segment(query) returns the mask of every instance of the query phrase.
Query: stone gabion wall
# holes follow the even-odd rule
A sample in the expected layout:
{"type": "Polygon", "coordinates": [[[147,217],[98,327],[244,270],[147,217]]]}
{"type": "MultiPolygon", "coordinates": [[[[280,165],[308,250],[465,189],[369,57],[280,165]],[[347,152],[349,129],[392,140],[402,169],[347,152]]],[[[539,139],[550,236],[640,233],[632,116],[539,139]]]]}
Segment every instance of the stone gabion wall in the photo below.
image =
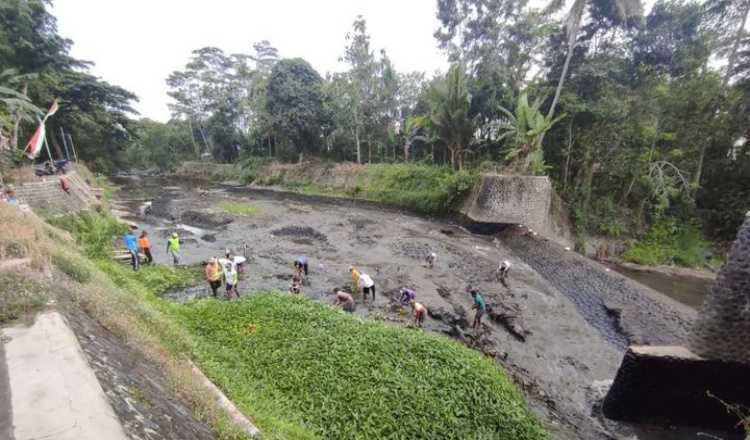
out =
{"type": "Polygon", "coordinates": [[[719,359],[750,364],[750,213],[749,213],[730,251],[728,260],[718,275],[709,295],[699,313],[691,338],[691,349],[701,356],[713,359],[719,359]]]}
{"type": "Polygon", "coordinates": [[[240,173],[241,169],[238,165],[230,164],[220,164],[196,162],[185,162],[176,170],[176,174],[179,176],[191,178],[201,178],[210,177],[210,175],[216,173],[229,175],[228,174],[240,173]]]}
{"type": "Polygon", "coordinates": [[[49,176],[37,182],[27,183],[12,187],[21,203],[26,204],[39,215],[56,215],[79,211],[87,208],[90,201],[87,185],[74,171],[65,176],[71,185],[70,195],[63,190],[58,176],[49,176]]]}
{"type": "Polygon", "coordinates": [[[547,234],[549,227],[549,215],[551,200],[551,185],[548,177],[524,176],[510,176],[495,174],[485,174],[478,185],[462,208],[462,212],[475,222],[510,224],[523,224],[543,234],[547,234]]]}

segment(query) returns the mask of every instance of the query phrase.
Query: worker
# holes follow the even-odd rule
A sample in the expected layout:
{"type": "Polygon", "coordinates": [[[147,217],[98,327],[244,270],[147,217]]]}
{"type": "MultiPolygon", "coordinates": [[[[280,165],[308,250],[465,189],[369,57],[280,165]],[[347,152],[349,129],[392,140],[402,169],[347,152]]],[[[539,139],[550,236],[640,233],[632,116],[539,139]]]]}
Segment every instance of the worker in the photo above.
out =
{"type": "Polygon", "coordinates": [[[212,291],[214,298],[217,298],[218,290],[221,286],[222,269],[215,257],[211,257],[208,263],[205,268],[205,273],[206,279],[212,291]]]}
{"type": "Polygon", "coordinates": [[[290,292],[294,293],[295,294],[299,294],[300,292],[301,280],[301,274],[300,270],[295,270],[293,274],[292,279],[290,286],[290,292]]]}
{"type": "Polygon", "coordinates": [[[436,259],[436,253],[432,252],[428,254],[427,259],[428,267],[433,270],[436,259]]]}
{"type": "Polygon", "coordinates": [[[373,280],[366,273],[362,272],[359,276],[359,279],[357,284],[363,296],[363,299],[366,299],[368,294],[372,291],[372,298],[374,302],[375,296],[375,288],[373,280]]]}
{"type": "Polygon", "coordinates": [[[427,314],[427,310],[425,306],[420,303],[415,301],[411,301],[410,304],[414,312],[414,324],[420,329],[425,320],[427,314]]]}
{"type": "Polygon", "coordinates": [[[234,264],[240,277],[243,277],[245,270],[244,271],[246,259],[245,257],[235,255],[233,251],[227,248],[225,251],[225,255],[226,259],[234,264]]]}
{"type": "Polygon", "coordinates": [[[232,263],[227,264],[223,274],[226,288],[227,298],[230,302],[232,300],[235,293],[235,286],[237,283],[237,273],[234,269],[232,263]]]}
{"type": "Polygon", "coordinates": [[[180,252],[180,246],[181,242],[180,241],[179,236],[176,232],[171,234],[171,236],[167,241],[167,254],[172,253],[174,265],[178,265],[181,259],[180,252]]]}
{"type": "Polygon", "coordinates": [[[142,231],[138,240],[138,246],[141,252],[143,252],[145,256],[148,263],[153,263],[153,258],[150,249],[150,243],[147,237],[147,231],[142,231]]]}
{"type": "Polygon", "coordinates": [[[152,212],[152,201],[146,201],[144,204],[144,213],[147,214],[151,214],[152,212]]]}
{"type": "Polygon", "coordinates": [[[416,299],[416,293],[417,292],[412,289],[410,289],[405,287],[400,290],[401,295],[400,300],[400,302],[405,303],[409,303],[414,300],[416,299]]]}
{"type": "Polygon", "coordinates": [[[302,256],[295,260],[294,264],[295,268],[300,272],[300,275],[304,269],[304,274],[306,278],[308,274],[308,261],[306,257],[302,256]]]}
{"type": "Polygon", "coordinates": [[[137,238],[133,233],[132,228],[126,232],[122,238],[126,248],[131,255],[132,265],[134,270],[137,271],[139,268],[139,257],[137,243],[137,238]]]}
{"type": "Polygon", "coordinates": [[[479,292],[475,290],[471,290],[470,293],[473,298],[474,302],[472,309],[476,309],[476,311],[472,326],[473,328],[477,328],[481,326],[481,319],[485,312],[486,306],[479,292]]]}
{"type": "Polygon", "coordinates": [[[353,266],[349,266],[349,270],[353,281],[355,284],[356,285],[358,285],[359,280],[360,276],[360,272],[354,267],[353,266]]]}
{"type": "Polygon", "coordinates": [[[504,260],[499,264],[499,269],[501,280],[504,280],[508,275],[509,270],[511,266],[510,262],[506,260],[504,260]]]}
{"type": "Polygon", "coordinates": [[[354,299],[352,295],[348,292],[343,289],[335,288],[333,289],[334,295],[334,306],[341,305],[343,310],[350,313],[354,313],[354,299]]]}

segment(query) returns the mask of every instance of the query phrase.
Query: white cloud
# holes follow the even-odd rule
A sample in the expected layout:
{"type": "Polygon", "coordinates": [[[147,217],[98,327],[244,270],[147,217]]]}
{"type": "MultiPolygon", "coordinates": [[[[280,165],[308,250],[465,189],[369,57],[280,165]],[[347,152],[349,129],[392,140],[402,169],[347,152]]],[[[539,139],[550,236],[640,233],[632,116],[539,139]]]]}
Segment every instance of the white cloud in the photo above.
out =
{"type": "Polygon", "coordinates": [[[141,101],[134,106],[143,116],[162,121],[169,119],[166,78],[171,72],[184,67],[192,50],[207,46],[215,46],[229,53],[250,53],[254,42],[266,39],[279,49],[280,57],[304,57],[322,74],[343,69],[337,60],[344,50],[345,37],[357,15],[362,14],[367,21],[372,47],[375,53],[384,47],[399,71],[419,70],[429,73],[446,65],[445,57],[437,50],[433,33],[438,27],[435,0],[264,0],[214,0],[207,2],[168,0],[55,0],[52,12],[58,19],[59,34],[74,41],[72,56],[96,62],[92,74],[137,93],[141,101]]]}

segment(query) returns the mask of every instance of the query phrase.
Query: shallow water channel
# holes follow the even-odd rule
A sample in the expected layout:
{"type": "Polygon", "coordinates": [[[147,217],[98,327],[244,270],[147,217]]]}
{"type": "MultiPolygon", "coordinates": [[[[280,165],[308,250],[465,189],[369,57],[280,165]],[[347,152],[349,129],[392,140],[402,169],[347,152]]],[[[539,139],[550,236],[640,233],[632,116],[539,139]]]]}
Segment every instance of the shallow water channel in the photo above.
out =
{"type": "Polygon", "coordinates": [[[613,270],[653,289],[677,301],[693,308],[698,309],[706,298],[713,283],[712,279],[683,275],[675,275],[652,272],[639,271],[619,266],[612,266],[613,270]]]}

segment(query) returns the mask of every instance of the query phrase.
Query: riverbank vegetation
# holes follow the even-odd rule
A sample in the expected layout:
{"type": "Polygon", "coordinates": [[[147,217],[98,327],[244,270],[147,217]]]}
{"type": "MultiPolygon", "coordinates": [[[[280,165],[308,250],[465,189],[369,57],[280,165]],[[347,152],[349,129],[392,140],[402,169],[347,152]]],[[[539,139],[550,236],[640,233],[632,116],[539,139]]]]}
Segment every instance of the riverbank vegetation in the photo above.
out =
{"type": "MultiPolygon", "coordinates": [[[[69,57],[70,42],[56,33],[54,18],[42,0],[13,0],[0,7],[0,21],[8,31],[0,37],[0,65],[17,69],[0,77],[0,144],[7,145],[6,164],[22,161],[19,149],[35,128],[34,117],[55,98],[61,99],[61,110],[49,123],[48,131],[56,134],[61,126],[73,135],[82,158],[104,173],[131,167],[171,169],[186,159],[236,163],[258,158],[283,162],[325,161],[379,164],[379,173],[404,177],[404,168],[386,164],[417,163],[451,173],[493,171],[549,175],[581,245],[589,235],[640,239],[645,247],[652,228],[669,228],[672,222],[697,228],[706,239],[719,243],[732,239],[749,207],[750,145],[748,140],[750,89],[750,40],[743,26],[750,11],[748,0],[657,0],[648,10],[641,1],[576,1],[570,10],[562,9],[565,2],[553,1],[545,9],[530,1],[507,0],[436,2],[440,26],[434,36],[452,67],[434,75],[399,71],[386,52],[372,46],[365,17],[356,18],[341,45],[342,72],[321,74],[302,58],[286,59],[269,41],[260,41],[242,53],[228,54],[216,47],[197,48],[184,67],[167,76],[173,119],[167,123],[135,118],[130,106],[136,96],[84,73],[88,63],[69,57]],[[16,41],[28,41],[29,50],[17,48],[16,41]]],[[[387,181],[373,187],[352,188],[346,195],[405,205],[420,203],[387,181]]],[[[445,191],[460,191],[464,184],[448,184],[418,210],[434,213],[447,207],[445,191]]],[[[669,255],[637,260],[703,264],[702,260],[669,255]]],[[[668,236],[672,242],[662,251],[679,248],[681,233],[668,236]]],[[[50,139],[58,156],[62,154],[61,142],[52,135],[50,139]]],[[[256,180],[246,172],[239,181],[256,180]]],[[[308,183],[307,191],[323,190],[308,183]]]]}

